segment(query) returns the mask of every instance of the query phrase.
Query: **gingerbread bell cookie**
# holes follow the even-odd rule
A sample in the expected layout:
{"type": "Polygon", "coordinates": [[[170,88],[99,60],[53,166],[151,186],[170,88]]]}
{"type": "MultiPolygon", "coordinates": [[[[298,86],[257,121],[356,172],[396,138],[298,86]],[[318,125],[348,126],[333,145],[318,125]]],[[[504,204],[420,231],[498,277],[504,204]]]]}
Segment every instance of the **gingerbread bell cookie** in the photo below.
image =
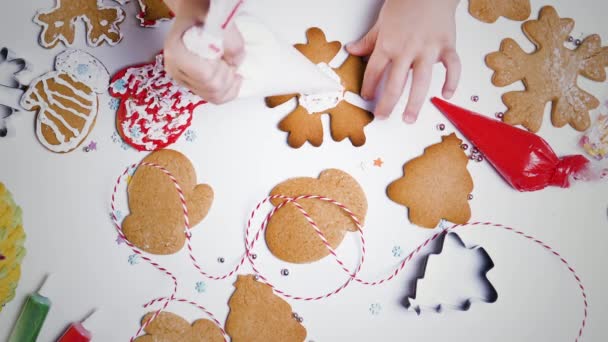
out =
{"type": "Polygon", "coordinates": [[[528,19],[531,13],[531,7],[530,0],[469,0],[469,11],[472,16],[486,23],[493,23],[497,21],[500,16],[513,20],[520,21],[528,19]]]}
{"type": "Polygon", "coordinates": [[[308,141],[312,145],[318,147],[323,143],[323,130],[321,118],[323,114],[327,114],[331,117],[330,121],[332,138],[336,141],[341,141],[348,138],[354,146],[362,146],[366,140],[364,129],[373,119],[373,114],[346,101],[344,97],[346,92],[360,94],[365,68],[365,64],[360,57],[349,55],[345,62],[338,68],[332,68],[328,65],[336,56],[341,48],[341,43],[336,41],[328,42],[323,31],[318,28],[310,28],[306,34],[308,40],[307,44],[296,44],[295,47],[312,62],[337,83],[341,85],[343,89],[334,93],[312,94],[295,94],[267,97],[266,103],[271,109],[297,97],[298,104],[295,110],[286,116],[279,124],[279,129],[288,133],[288,143],[291,147],[298,148],[308,141]]]}
{"type": "Polygon", "coordinates": [[[526,35],[536,46],[536,50],[530,54],[524,52],[513,39],[506,39],[501,42],[500,51],[489,54],[486,58],[486,63],[494,72],[492,84],[502,87],[522,80],[525,87],[525,91],[514,91],[504,94],[502,98],[508,109],[503,118],[505,122],[514,125],[522,125],[531,131],[538,132],[542,124],[544,109],[548,101],[552,103],[551,121],[555,127],[562,127],[568,124],[577,130],[583,131],[590,127],[589,111],[600,106],[598,99],[581,89],[576,82],[579,75],[592,80],[602,82],[606,80],[606,73],[604,69],[608,66],[608,47],[602,47],[600,37],[595,34],[585,38],[577,48],[573,50],[564,45],[574,26],[574,20],[566,18],[560,18],[553,7],[548,6],[541,9],[539,20],[531,20],[523,23],[523,30],[526,35]]]}
{"type": "Polygon", "coordinates": [[[40,44],[45,48],[52,48],[61,42],[68,46],[73,46],[76,30],[75,24],[81,20],[86,27],[86,32],[87,42],[89,46],[96,47],[105,42],[110,45],[114,46],[121,41],[122,35],[118,27],[125,20],[125,12],[119,7],[102,5],[102,2],[97,0],[56,0],[56,7],[50,10],[38,12],[34,18],[34,22],[42,27],[42,31],[40,35],[40,44]]]}
{"type": "Polygon", "coordinates": [[[295,319],[291,306],[285,301],[274,294],[271,287],[258,281],[251,275],[239,275],[235,284],[235,290],[228,303],[230,310],[225,326],[226,331],[233,342],[301,342],[305,340],[307,334],[305,328],[295,319]]]}
{"type": "Polygon", "coordinates": [[[471,212],[467,198],[473,189],[473,181],[467,169],[468,158],[461,147],[462,141],[454,134],[442,137],[442,142],[426,148],[423,155],[408,162],[404,165],[404,176],[390,184],[387,189],[387,193],[390,199],[409,208],[409,219],[413,224],[427,228],[435,228],[442,219],[459,224],[465,224],[470,218],[471,212]]]}
{"type": "MultiPolygon", "coordinates": [[[[265,236],[267,246],[273,254],[281,260],[293,263],[309,263],[319,260],[328,255],[329,251],[316,232],[297,207],[290,202],[276,212],[269,221],[265,236]]],[[[345,172],[335,169],[330,169],[322,172],[318,178],[310,178],[306,177],[290,179],[276,186],[271,192],[271,196],[280,195],[293,198],[303,195],[317,195],[330,198],[343,204],[353,212],[359,220],[363,224],[367,211],[367,200],[362,188],[355,179],[345,172]]],[[[314,220],[333,249],[337,248],[344,238],[347,232],[357,232],[357,227],[350,215],[335,205],[318,199],[303,199],[298,202],[314,220]]],[[[284,201],[281,199],[273,199],[272,204],[276,206],[284,201]]]]}
{"type": "Polygon", "coordinates": [[[122,229],[127,239],[137,247],[149,253],[156,254],[172,254],[180,250],[185,242],[185,226],[184,203],[187,207],[189,223],[192,228],[200,223],[207,214],[213,201],[213,192],[210,186],[196,183],[196,175],[195,170],[189,159],[179,152],[172,150],[159,150],[144,158],[142,163],[150,163],[164,167],[176,180],[183,192],[185,203],[181,199],[172,179],[160,169],[153,166],[140,165],[137,169],[128,185],[128,201],[130,213],[122,223],[122,229]]]}
{"type": "Polygon", "coordinates": [[[55,64],[56,71],[50,72],[34,80],[29,88],[23,95],[21,99],[21,106],[26,110],[37,111],[36,126],[36,132],[38,139],[43,146],[52,152],[61,153],[69,152],[77,148],[86,138],[93,128],[99,109],[99,96],[106,92],[109,81],[109,74],[101,62],[89,54],[79,50],[67,50],[56,57],[55,64]]]}
{"type": "Polygon", "coordinates": [[[154,316],[154,312],[146,314],[142,319],[142,325],[148,322],[148,325],[143,329],[146,334],[135,339],[135,342],[224,342],[225,340],[222,332],[218,326],[210,320],[204,319],[197,320],[191,324],[181,317],[173,313],[164,311],[160,313],[153,321],[148,321],[154,316]]]}

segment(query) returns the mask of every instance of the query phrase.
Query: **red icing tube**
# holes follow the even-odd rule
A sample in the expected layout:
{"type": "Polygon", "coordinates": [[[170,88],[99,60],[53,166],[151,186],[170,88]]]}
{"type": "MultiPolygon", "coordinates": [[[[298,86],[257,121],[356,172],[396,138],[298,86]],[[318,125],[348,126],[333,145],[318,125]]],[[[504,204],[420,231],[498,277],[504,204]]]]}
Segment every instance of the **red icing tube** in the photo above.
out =
{"type": "Polygon", "coordinates": [[[438,98],[433,98],[431,101],[484,156],[507,182],[514,188],[520,191],[534,191],[543,189],[548,186],[558,186],[567,189],[570,185],[570,179],[587,167],[589,163],[588,159],[581,155],[575,155],[558,158],[552,149],[545,140],[535,134],[459,107],[438,98]]]}

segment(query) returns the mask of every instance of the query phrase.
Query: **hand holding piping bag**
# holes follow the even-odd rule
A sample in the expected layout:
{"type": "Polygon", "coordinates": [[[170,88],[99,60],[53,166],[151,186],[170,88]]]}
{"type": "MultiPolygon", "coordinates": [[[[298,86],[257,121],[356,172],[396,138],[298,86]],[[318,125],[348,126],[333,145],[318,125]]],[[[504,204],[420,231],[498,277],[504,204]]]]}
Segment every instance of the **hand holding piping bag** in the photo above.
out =
{"type": "Polygon", "coordinates": [[[168,73],[178,82],[209,102],[217,104],[228,102],[237,96],[242,82],[242,78],[236,71],[244,56],[244,44],[242,36],[231,20],[244,0],[164,0],[175,14],[176,18],[165,42],[165,67],[168,73]],[[184,45],[182,37],[191,27],[204,24],[204,34],[202,42],[206,43],[208,52],[207,58],[202,58],[189,51],[184,45]]]}

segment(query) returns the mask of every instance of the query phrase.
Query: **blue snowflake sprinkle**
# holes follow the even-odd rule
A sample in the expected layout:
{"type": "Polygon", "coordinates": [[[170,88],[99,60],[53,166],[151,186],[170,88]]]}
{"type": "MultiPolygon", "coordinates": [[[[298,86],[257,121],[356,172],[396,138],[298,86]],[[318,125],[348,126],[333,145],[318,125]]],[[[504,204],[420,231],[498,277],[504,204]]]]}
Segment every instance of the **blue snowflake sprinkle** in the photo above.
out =
{"type": "Polygon", "coordinates": [[[392,249],[392,255],[395,257],[401,257],[403,251],[401,247],[402,246],[394,246],[392,249]]]}
{"type": "Polygon", "coordinates": [[[382,307],[380,303],[374,303],[370,305],[369,310],[370,314],[374,316],[376,316],[380,314],[382,310],[382,307]]]}
{"type": "MultiPolygon", "coordinates": [[[[116,220],[120,222],[122,220],[123,216],[122,212],[120,210],[116,210],[114,213],[114,214],[116,218],[116,220]]],[[[112,213],[110,213],[110,217],[112,218],[112,213]]]]}
{"type": "Polygon", "coordinates": [[[127,84],[125,80],[124,79],[120,79],[118,80],[112,84],[112,88],[117,92],[123,92],[126,90],[126,86],[127,84]]]}
{"type": "Polygon", "coordinates": [[[88,73],[89,71],[89,66],[86,64],[79,64],[77,67],[77,73],[80,75],[84,75],[88,73]]]}
{"type": "Polygon", "coordinates": [[[192,130],[187,130],[185,133],[185,137],[186,141],[190,142],[194,142],[197,138],[196,132],[192,130]]]}
{"type": "Polygon", "coordinates": [[[130,265],[134,265],[138,264],[140,260],[140,256],[136,254],[133,254],[128,257],[128,261],[130,265]]]}
{"type": "Polygon", "coordinates": [[[127,151],[130,147],[129,145],[124,142],[122,142],[121,145],[121,149],[124,149],[122,150],[127,151]]]}
{"type": "Polygon", "coordinates": [[[206,283],[202,281],[200,281],[196,283],[195,288],[198,293],[204,293],[206,290],[206,283]]]}
{"type": "Polygon", "coordinates": [[[110,98],[109,105],[110,109],[116,111],[119,109],[120,101],[120,100],[116,98],[112,98],[111,100],[110,98]]]}
{"type": "Polygon", "coordinates": [[[114,132],[111,137],[111,138],[114,143],[118,143],[122,140],[120,136],[117,132],[114,132]]]}
{"type": "Polygon", "coordinates": [[[138,139],[142,134],[141,130],[139,126],[134,126],[130,129],[130,133],[133,138],[138,139]]]}

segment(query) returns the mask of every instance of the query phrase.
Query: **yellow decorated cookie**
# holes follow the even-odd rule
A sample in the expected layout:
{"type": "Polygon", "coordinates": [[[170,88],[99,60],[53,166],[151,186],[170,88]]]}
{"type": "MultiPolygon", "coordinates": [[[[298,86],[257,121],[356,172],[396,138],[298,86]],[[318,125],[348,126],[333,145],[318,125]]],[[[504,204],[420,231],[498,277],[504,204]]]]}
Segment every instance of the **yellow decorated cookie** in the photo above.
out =
{"type": "Polygon", "coordinates": [[[20,265],[25,253],[24,243],[25,239],[25,234],[22,225],[22,215],[21,210],[15,203],[10,193],[2,183],[0,183],[0,312],[6,303],[13,299],[15,292],[21,273],[20,265]]]}

